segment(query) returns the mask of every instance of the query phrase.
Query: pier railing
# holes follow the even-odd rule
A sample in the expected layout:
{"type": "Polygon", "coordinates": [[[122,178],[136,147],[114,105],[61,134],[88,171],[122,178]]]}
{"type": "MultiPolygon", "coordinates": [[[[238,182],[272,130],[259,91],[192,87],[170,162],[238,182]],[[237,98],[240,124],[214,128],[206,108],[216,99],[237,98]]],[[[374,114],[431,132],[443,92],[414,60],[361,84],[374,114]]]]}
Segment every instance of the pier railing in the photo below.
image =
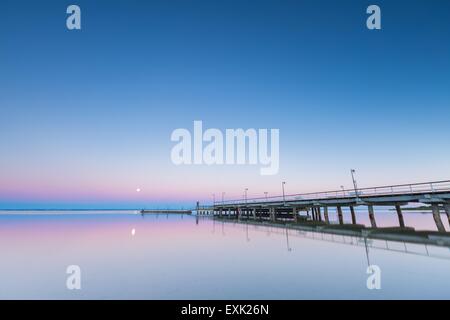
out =
{"type": "Polygon", "coordinates": [[[272,196],[268,197],[254,197],[245,199],[236,199],[216,202],[215,206],[238,204],[269,203],[290,202],[294,201],[326,199],[338,199],[361,198],[375,196],[406,195],[415,194],[432,194],[437,193],[450,192],[450,180],[444,180],[442,181],[438,181],[419,183],[392,185],[353,189],[345,189],[328,191],[305,193],[272,196]]]}

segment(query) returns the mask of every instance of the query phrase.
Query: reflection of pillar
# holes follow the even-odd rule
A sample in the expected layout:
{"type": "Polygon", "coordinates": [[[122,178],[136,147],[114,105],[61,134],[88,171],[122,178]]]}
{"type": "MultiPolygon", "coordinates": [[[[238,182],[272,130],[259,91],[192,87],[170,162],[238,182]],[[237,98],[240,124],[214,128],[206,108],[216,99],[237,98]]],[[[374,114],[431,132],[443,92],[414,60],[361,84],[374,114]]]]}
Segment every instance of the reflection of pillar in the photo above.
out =
{"type": "Polygon", "coordinates": [[[350,206],[351,216],[352,220],[352,224],[356,224],[356,218],[355,211],[353,206],[350,206]]]}
{"type": "Polygon", "coordinates": [[[326,223],[329,224],[328,208],[326,205],[324,208],[324,218],[326,223]]]}
{"type": "Polygon", "coordinates": [[[293,218],[294,218],[294,222],[298,222],[298,217],[297,210],[294,206],[294,208],[292,208],[293,218]]]}
{"type": "Polygon", "coordinates": [[[442,222],[440,215],[440,209],[438,205],[437,204],[433,204],[432,206],[433,216],[435,222],[438,230],[440,232],[445,232],[445,228],[442,222]]]}
{"type": "Polygon", "coordinates": [[[337,206],[338,217],[339,223],[341,226],[344,222],[343,221],[343,215],[341,206],[337,206]]]}
{"type": "Polygon", "coordinates": [[[400,205],[396,205],[395,207],[397,212],[399,223],[399,224],[401,228],[405,228],[405,225],[403,216],[402,211],[400,205]]]}
{"type": "Polygon", "coordinates": [[[450,204],[445,204],[444,207],[448,220],[450,226],[450,204]]]}
{"type": "Polygon", "coordinates": [[[369,214],[369,218],[371,223],[371,227],[373,228],[377,228],[376,222],[375,218],[373,205],[369,205],[368,208],[369,214]]]}

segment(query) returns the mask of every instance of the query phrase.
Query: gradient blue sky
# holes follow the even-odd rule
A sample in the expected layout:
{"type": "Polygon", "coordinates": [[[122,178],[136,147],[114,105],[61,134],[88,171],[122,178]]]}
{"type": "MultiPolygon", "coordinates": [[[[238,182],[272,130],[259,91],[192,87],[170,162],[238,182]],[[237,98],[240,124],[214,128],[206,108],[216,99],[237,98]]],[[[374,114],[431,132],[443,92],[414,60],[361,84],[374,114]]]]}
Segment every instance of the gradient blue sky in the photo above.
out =
{"type": "Polygon", "coordinates": [[[349,168],[356,167],[359,186],[450,179],[450,1],[444,1],[174,1],[0,1],[0,208],[110,208],[191,205],[197,200],[210,201],[212,193],[226,192],[226,199],[240,197],[244,188],[249,188],[249,196],[261,196],[265,190],[271,195],[280,194],[280,182],[285,180],[287,193],[338,189],[340,185],[351,187],[349,168]],[[177,128],[192,128],[193,120],[203,120],[205,128],[280,128],[280,170],[277,176],[259,176],[259,166],[174,166],[170,160],[170,133],[177,128]],[[376,3],[382,8],[382,31],[371,31],[366,28],[366,7],[376,3]],[[66,7],[77,3],[82,9],[82,31],[66,30],[66,7]]]}

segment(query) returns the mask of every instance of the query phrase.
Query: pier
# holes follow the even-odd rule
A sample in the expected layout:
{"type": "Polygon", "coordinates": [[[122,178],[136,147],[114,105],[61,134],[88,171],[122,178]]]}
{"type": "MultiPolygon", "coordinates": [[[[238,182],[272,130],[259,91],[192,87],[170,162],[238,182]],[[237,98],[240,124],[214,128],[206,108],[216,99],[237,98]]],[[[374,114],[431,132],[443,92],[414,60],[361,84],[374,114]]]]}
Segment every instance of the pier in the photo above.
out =
{"type": "Polygon", "coordinates": [[[142,214],[192,214],[192,210],[182,210],[164,209],[143,209],[139,212],[142,214]]]}
{"type": "Polygon", "coordinates": [[[203,206],[197,204],[196,211],[197,215],[209,215],[221,219],[249,220],[258,221],[269,221],[273,223],[310,225],[316,227],[327,228],[331,227],[336,228],[355,230],[369,229],[373,231],[379,229],[388,229],[392,232],[414,230],[405,224],[402,207],[411,203],[417,203],[430,206],[432,215],[438,233],[447,233],[440,212],[444,212],[450,224],[450,180],[420,183],[405,184],[373,187],[357,189],[357,188],[299,194],[294,194],[271,197],[262,197],[216,202],[211,205],[203,206]],[[377,228],[375,207],[381,206],[394,208],[398,219],[398,225],[390,228],[377,228]],[[370,220],[370,227],[366,228],[364,225],[358,224],[358,216],[362,211],[355,211],[355,207],[365,207],[370,220]],[[331,224],[329,217],[329,208],[337,210],[338,224],[331,224]],[[342,208],[349,208],[351,215],[351,223],[344,223],[342,208]]]}

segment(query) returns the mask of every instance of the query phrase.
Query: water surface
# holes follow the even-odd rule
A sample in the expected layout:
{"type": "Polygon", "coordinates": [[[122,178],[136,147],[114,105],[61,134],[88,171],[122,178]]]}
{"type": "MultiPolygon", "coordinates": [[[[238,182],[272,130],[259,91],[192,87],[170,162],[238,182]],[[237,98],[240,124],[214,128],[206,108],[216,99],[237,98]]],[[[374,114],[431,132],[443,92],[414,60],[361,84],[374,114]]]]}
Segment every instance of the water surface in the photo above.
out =
{"type": "MultiPolygon", "coordinates": [[[[185,215],[141,215],[131,211],[97,212],[39,212],[3,212],[0,217],[0,299],[198,299],[269,299],[358,298],[362,299],[401,298],[450,298],[450,248],[379,240],[369,241],[368,246],[359,238],[236,223],[226,223],[185,215]],[[67,290],[66,285],[66,267],[77,264],[81,269],[82,290],[67,290]],[[368,290],[366,284],[367,276],[366,269],[369,264],[377,264],[382,270],[381,290],[368,290]]],[[[433,229],[432,217],[415,213],[405,215],[406,224],[417,222],[433,229]]],[[[395,216],[391,211],[377,216],[380,224],[395,223],[395,216]]]]}

